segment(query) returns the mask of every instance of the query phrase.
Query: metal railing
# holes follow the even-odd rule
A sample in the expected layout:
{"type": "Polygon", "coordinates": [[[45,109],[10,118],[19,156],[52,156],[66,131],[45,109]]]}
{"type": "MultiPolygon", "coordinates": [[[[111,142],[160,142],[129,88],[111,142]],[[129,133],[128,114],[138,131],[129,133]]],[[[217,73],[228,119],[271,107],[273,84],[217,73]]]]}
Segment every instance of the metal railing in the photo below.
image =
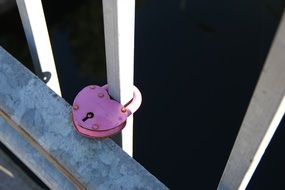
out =
{"type": "MultiPolygon", "coordinates": [[[[71,127],[70,116],[70,106],[62,99],[58,97],[7,53],[0,49],[0,61],[6,64],[0,64],[0,71],[5,74],[0,76],[0,114],[5,120],[0,119],[0,140],[16,154],[26,164],[50,187],[54,189],[70,189],[74,188],[85,189],[99,189],[121,187],[125,189],[132,189],[136,187],[143,187],[147,189],[167,189],[164,185],[159,182],[137,163],[126,155],[110,140],[91,140],[79,137],[71,127]],[[13,69],[20,72],[16,76],[12,74],[13,69]],[[32,97],[33,101],[29,101],[32,97]]],[[[218,189],[245,189],[283,116],[285,111],[285,39],[285,19],[283,15],[281,22],[252,98],[235,143],[219,184],[218,189]]],[[[134,27],[135,0],[103,0],[103,6],[108,83],[111,95],[123,104],[129,101],[132,97],[133,75],[134,27]]],[[[18,6],[37,74],[45,81],[43,73],[51,72],[51,78],[47,85],[60,95],[60,90],[42,8],[41,0],[17,0],[18,6]]],[[[128,120],[129,124],[123,132],[123,148],[132,156],[132,117],[128,120]]]]}
{"type": "MultiPolygon", "coordinates": [[[[107,78],[109,86],[109,92],[112,97],[124,105],[130,101],[133,97],[134,49],[134,32],[135,10],[135,0],[103,0],[103,7],[105,40],[107,71],[107,78]]],[[[33,62],[36,74],[55,92],[60,96],[61,96],[60,84],[58,78],[50,42],[48,32],[41,0],[16,0],[20,14],[33,62]]],[[[118,142],[127,153],[132,156],[133,152],[133,116],[130,116],[124,130],[122,132],[122,142],[118,142]]]]}
{"type": "Polygon", "coordinates": [[[277,128],[285,112],[285,15],[283,15],[269,53],[255,89],[239,132],[224,171],[223,175],[219,184],[218,189],[224,190],[225,189],[238,189],[242,190],[246,188],[267,147],[277,128]]]}
{"type": "Polygon", "coordinates": [[[71,116],[71,106],[49,88],[37,77],[3,49],[0,49],[0,141],[5,145],[25,163],[46,185],[52,189],[144,189],[168,189],[138,163],[127,154],[115,143],[110,139],[104,139],[98,140],[85,138],[76,132],[73,126],[71,116]]]}
{"type": "MultiPolygon", "coordinates": [[[[58,79],[41,0],[17,0],[17,4],[26,36],[36,73],[42,81],[37,78],[4,50],[0,47],[0,73],[6,73],[0,76],[0,95],[0,140],[32,170],[50,189],[168,189],[128,155],[110,139],[94,140],[83,138],[75,132],[72,126],[70,107],[61,97],[60,84],[58,79]],[[53,93],[48,87],[54,91],[53,93]]],[[[109,91],[112,97],[124,104],[130,101],[133,95],[133,68],[135,0],[103,0],[107,73],[109,91]]],[[[133,118],[130,117],[122,135],[122,147],[131,157],[133,149],[132,128],[133,118]]]]}

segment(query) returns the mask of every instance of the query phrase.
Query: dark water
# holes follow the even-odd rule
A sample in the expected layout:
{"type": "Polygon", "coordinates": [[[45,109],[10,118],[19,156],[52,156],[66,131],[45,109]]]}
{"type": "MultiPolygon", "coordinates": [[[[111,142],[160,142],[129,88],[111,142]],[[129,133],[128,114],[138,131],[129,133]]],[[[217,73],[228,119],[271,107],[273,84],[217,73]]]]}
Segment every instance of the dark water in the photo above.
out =
{"type": "MultiPolygon", "coordinates": [[[[183,0],[138,0],[136,12],[135,49],[135,84],[141,89],[143,96],[143,103],[141,109],[135,114],[134,137],[134,158],[170,188],[175,189],[216,189],[258,78],[280,19],[284,6],[285,1],[277,0],[248,1],[244,0],[237,1],[183,0]]],[[[102,85],[106,82],[106,76],[101,1],[81,1],[79,5],[76,1],[57,0],[59,1],[44,1],[44,5],[56,62],[64,98],[70,103],[81,88],[91,83],[102,85]]],[[[285,185],[283,172],[285,168],[284,139],[284,118],[254,175],[247,189],[284,189],[285,185]]],[[[6,27],[1,27],[0,36],[0,44],[32,69],[27,47],[16,8],[0,16],[0,24],[6,23],[6,27]]]]}

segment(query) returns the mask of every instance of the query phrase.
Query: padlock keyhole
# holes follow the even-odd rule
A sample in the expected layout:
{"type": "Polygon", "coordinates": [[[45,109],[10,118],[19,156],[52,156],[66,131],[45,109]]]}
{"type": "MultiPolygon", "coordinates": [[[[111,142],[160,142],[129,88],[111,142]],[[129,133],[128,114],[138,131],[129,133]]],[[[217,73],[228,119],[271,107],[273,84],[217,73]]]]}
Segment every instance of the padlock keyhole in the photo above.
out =
{"type": "Polygon", "coordinates": [[[85,117],[85,118],[82,119],[83,123],[84,122],[88,119],[90,119],[94,117],[94,113],[90,112],[88,112],[85,117]]]}

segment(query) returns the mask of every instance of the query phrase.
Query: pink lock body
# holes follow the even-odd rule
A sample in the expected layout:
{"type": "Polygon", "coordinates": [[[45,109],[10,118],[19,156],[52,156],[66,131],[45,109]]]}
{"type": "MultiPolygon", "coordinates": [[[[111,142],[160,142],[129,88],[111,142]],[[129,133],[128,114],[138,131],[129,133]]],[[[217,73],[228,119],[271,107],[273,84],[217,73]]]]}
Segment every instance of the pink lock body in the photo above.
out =
{"type": "Polygon", "coordinates": [[[137,88],[134,88],[134,97],[132,101],[125,110],[124,108],[125,107],[116,101],[111,99],[107,91],[107,85],[101,87],[94,85],[89,85],[80,91],[76,97],[73,104],[72,115],[74,125],[77,131],[83,135],[90,137],[100,137],[98,138],[107,137],[113,135],[119,132],[124,128],[126,123],[127,117],[136,111],[141,103],[141,95],[137,88]],[[92,113],[93,117],[89,119],[90,114],[88,113],[92,113]]]}

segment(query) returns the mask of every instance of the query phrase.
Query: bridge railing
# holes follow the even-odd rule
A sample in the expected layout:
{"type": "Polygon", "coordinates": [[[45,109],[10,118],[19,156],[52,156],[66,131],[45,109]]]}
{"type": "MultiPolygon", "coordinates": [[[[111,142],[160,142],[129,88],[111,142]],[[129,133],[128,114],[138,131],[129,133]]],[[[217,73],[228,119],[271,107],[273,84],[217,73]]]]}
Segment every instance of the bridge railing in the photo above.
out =
{"type": "MultiPolygon", "coordinates": [[[[54,189],[70,189],[74,188],[85,189],[115,189],[119,187],[126,189],[140,188],[153,189],[163,189],[167,188],[132,159],[125,154],[122,150],[109,139],[101,140],[90,140],[79,136],[73,130],[70,117],[70,106],[6,52],[1,48],[0,53],[0,106],[2,119],[0,119],[0,140],[8,147],[50,187],[54,189]]],[[[283,116],[285,111],[285,39],[285,19],[283,15],[281,22],[252,98],[224,172],[217,189],[245,189],[283,116]]],[[[103,0],[103,6],[108,83],[110,87],[110,92],[113,97],[124,104],[132,98],[133,72],[134,26],[135,0],[103,0]]],[[[18,6],[35,67],[37,75],[45,82],[45,72],[51,72],[51,78],[47,85],[60,95],[60,91],[46,25],[40,0],[17,0],[18,6]]],[[[123,132],[122,146],[132,156],[132,118],[128,120],[129,124],[123,132]]]]}
{"type": "Polygon", "coordinates": [[[52,91],[46,84],[27,69],[6,51],[0,47],[0,136],[0,140],[4,144],[26,164],[46,185],[52,189],[156,189],[168,189],[165,186],[126,153],[115,143],[110,139],[104,139],[98,140],[85,138],[78,134],[72,125],[71,112],[71,107],[67,102],[52,91]]]}

